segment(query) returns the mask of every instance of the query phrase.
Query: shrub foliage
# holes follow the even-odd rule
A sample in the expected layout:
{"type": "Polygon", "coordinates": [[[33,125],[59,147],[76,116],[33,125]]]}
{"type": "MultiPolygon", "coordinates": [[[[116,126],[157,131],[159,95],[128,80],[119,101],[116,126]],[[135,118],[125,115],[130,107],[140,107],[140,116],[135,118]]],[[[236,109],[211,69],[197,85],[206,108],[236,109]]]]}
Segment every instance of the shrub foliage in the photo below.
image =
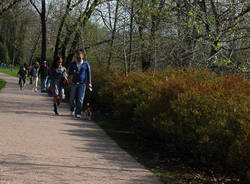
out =
{"type": "Polygon", "coordinates": [[[249,114],[250,100],[250,82],[242,76],[229,74],[219,76],[208,71],[202,71],[191,69],[185,71],[168,68],[164,71],[154,75],[150,72],[146,73],[132,73],[127,77],[113,73],[100,71],[95,69],[93,72],[94,77],[94,93],[92,101],[97,109],[109,115],[113,118],[118,119],[122,123],[133,128],[139,138],[146,140],[159,141],[167,148],[171,145],[177,154],[181,153],[204,164],[209,165],[218,166],[223,169],[227,168],[238,173],[246,173],[250,162],[250,126],[249,122],[250,118],[249,114]]]}

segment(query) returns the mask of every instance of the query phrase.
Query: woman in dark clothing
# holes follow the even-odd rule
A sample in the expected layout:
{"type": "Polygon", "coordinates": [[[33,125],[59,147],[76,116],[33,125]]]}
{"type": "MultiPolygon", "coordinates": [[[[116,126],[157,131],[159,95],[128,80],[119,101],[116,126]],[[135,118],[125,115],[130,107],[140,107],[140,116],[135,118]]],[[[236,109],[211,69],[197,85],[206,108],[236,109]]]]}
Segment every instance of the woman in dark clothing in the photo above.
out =
{"type": "Polygon", "coordinates": [[[58,107],[62,101],[65,97],[64,88],[64,83],[67,79],[67,77],[66,68],[62,66],[63,61],[62,58],[63,57],[58,57],[56,61],[51,69],[50,74],[51,83],[51,87],[53,95],[54,111],[56,115],[59,115],[58,111],[58,107]]]}
{"type": "Polygon", "coordinates": [[[21,66],[18,72],[19,78],[20,91],[21,90],[22,90],[26,82],[27,71],[24,65],[22,66],[21,66]]]}

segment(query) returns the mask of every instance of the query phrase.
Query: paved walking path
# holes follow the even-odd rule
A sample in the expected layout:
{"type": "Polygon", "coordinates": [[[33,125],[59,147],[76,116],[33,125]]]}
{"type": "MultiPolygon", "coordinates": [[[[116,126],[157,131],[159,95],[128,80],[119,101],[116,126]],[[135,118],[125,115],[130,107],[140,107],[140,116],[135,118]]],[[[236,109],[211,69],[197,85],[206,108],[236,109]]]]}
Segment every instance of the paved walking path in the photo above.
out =
{"type": "Polygon", "coordinates": [[[0,93],[0,184],[160,184],[153,174],[138,163],[125,152],[116,145],[95,123],[86,121],[78,120],[68,115],[69,114],[67,105],[63,103],[60,109],[61,116],[55,116],[52,110],[52,99],[43,94],[32,92],[29,85],[22,91],[19,90],[18,79],[4,74],[0,73],[0,78],[7,80],[7,85],[0,93]]]}

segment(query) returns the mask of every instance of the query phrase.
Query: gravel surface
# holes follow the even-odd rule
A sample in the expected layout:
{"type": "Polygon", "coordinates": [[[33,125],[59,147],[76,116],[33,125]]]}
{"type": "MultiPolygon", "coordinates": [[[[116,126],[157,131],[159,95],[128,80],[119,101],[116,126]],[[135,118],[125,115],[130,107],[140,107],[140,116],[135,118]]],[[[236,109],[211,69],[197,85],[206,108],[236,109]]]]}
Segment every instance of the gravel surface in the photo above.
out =
{"type": "Polygon", "coordinates": [[[7,81],[6,87],[0,92],[0,184],[77,184],[81,183],[86,184],[161,184],[153,174],[138,163],[124,151],[112,140],[92,121],[85,121],[76,119],[70,116],[67,104],[61,104],[59,110],[60,116],[55,116],[53,110],[52,103],[52,99],[39,92],[32,92],[30,85],[26,86],[24,90],[19,90],[18,82],[18,78],[13,77],[0,73],[0,78],[7,81]]]}

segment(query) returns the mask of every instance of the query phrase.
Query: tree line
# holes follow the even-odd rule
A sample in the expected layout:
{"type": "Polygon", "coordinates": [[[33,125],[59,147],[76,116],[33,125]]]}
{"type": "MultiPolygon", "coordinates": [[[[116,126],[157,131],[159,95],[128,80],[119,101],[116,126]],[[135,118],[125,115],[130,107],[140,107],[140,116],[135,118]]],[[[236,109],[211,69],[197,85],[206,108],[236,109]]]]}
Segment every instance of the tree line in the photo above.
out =
{"type": "Polygon", "coordinates": [[[31,63],[38,58],[52,62],[60,54],[63,58],[67,67],[73,59],[75,51],[81,49],[86,52],[88,60],[108,70],[121,70],[126,75],[133,71],[145,71],[149,69],[156,71],[170,65],[177,67],[195,67],[200,69],[227,70],[238,72],[249,72],[250,40],[250,0],[129,0],[28,0],[3,0],[0,4],[0,60],[7,60],[15,66],[24,62],[31,63]]]}

